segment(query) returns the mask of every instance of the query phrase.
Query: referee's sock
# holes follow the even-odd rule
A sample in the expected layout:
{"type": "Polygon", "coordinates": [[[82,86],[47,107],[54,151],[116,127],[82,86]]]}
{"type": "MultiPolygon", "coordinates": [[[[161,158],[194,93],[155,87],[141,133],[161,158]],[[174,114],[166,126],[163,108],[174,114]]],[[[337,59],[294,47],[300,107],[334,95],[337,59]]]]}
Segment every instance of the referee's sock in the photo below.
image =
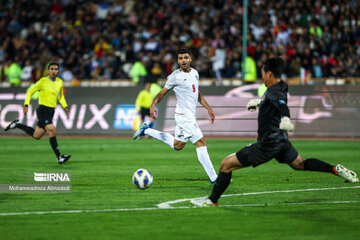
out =
{"type": "Polygon", "coordinates": [[[16,128],[18,128],[22,130],[26,133],[30,135],[31,136],[33,136],[34,130],[35,132],[34,128],[28,126],[20,123],[18,123],[17,125],[16,123],[16,128]]]}
{"type": "Polygon", "coordinates": [[[313,158],[309,158],[304,161],[304,170],[314,171],[327,172],[332,173],[336,175],[336,173],[334,170],[334,166],[331,165],[318,159],[313,158]]]}
{"type": "Polygon", "coordinates": [[[60,155],[60,153],[57,142],[55,135],[54,137],[51,137],[49,138],[51,146],[53,150],[57,157],[58,159],[60,155]]]}
{"type": "Polygon", "coordinates": [[[213,188],[212,193],[209,198],[213,203],[217,203],[220,197],[224,192],[230,183],[232,174],[232,172],[228,173],[220,172],[216,181],[213,188]]]}

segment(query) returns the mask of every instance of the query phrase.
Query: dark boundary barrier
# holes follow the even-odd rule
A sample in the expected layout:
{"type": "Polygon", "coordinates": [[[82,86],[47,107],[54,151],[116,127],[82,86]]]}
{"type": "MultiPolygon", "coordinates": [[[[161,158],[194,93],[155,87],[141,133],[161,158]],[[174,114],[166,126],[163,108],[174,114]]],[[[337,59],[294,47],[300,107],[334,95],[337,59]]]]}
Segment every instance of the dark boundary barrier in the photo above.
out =
{"type": "MultiPolygon", "coordinates": [[[[133,133],[132,126],[133,119],[137,113],[134,107],[135,98],[142,87],[66,87],[65,92],[70,111],[70,120],[66,119],[65,113],[58,104],[54,118],[58,134],[91,135],[128,135],[133,133]]],[[[297,136],[360,137],[360,86],[356,85],[330,86],[320,85],[312,86],[290,86],[290,91],[289,103],[292,119],[296,129],[291,135],[297,136]]],[[[214,125],[209,124],[206,110],[199,105],[197,115],[199,124],[205,135],[212,136],[256,136],[257,122],[257,112],[251,113],[245,110],[246,103],[252,98],[257,97],[256,94],[258,85],[246,85],[239,87],[201,87],[200,90],[215,111],[216,121],[214,125]]],[[[36,114],[37,100],[32,100],[26,117],[22,113],[22,107],[25,95],[26,88],[0,88],[0,127],[4,128],[13,118],[18,118],[24,123],[34,127],[36,123],[36,114]]],[[[159,106],[159,119],[156,126],[157,129],[173,132],[175,124],[173,118],[174,108],[176,103],[175,98],[171,92],[159,106]]],[[[17,129],[8,133],[16,135],[23,133],[17,129]]],[[[0,131],[0,135],[4,135],[5,131],[0,131]]]]}

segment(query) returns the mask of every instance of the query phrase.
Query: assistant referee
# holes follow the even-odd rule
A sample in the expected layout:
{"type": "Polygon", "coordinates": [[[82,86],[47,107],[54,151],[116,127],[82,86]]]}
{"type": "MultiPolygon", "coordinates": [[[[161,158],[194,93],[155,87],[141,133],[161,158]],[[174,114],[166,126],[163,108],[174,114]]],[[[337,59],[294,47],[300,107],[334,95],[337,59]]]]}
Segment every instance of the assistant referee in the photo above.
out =
{"type": "Polygon", "coordinates": [[[137,110],[141,117],[141,123],[145,122],[147,125],[151,125],[153,121],[150,116],[150,107],[152,103],[153,99],[153,95],[151,94],[150,89],[151,86],[149,82],[148,81],[145,85],[144,89],[139,93],[136,99],[135,105],[137,110]]]}
{"type": "Polygon", "coordinates": [[[35,129],[26,125],[19,123],[19,119],[16,119],[7,126],[5,130],[6,131],[17,128],[22,130],[37,140],[43,137],[46,132],[49,132],[50,142],[51,146],[53,150],[57,157],[59,164],[65,163],[72,156],[67,154],[60,154],[60,153],[56,138],[56,129],[53,124],[52,119],[54,115],[54,111],[57,104],[57,99],[65,110],[68,120],[69,118],[69,111],[63,92],[63,81],[56,76],[59,74],[59,64],[54,62],[50,62],[48,66],[48,70],[49,76],[40,78],[35,84],[34,87],[30,88],[26,94],[23,111],[25,115],[27,112],[31,97],[35,92],[39,91],[39,106],[36,111],[38,120],[37,125],[35,129]]]}

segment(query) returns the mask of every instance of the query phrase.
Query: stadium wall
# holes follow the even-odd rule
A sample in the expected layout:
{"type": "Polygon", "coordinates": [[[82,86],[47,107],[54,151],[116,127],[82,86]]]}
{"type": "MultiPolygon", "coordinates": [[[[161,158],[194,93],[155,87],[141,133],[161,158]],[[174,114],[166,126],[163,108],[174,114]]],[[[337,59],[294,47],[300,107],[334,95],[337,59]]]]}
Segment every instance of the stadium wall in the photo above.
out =
{"type": "MultiPolygon", "coordinates": [[[[133,133],[132,126],[133,120],[137,113],[134,105],[137,94],[141,91],[142,87],[66,87],[65,94],[70,110],[70,119],[66,119],[66,114],[59,104],[53,120],[59,134],[75,135],[79,134],[84,135],[128,135],[133,133]]],[[[359,123],[360,111],[360,85],[331,86],[321,85],[311,86],[292,86],[289,90],[289,103],[292,121],[295,125],[295,131],[289,135],[297,136],[360,137],[360,127],[359,123]]],[[[253,113],[246,111],[245,107],[248,101],[257,96],[258,84],[235,87],[201,87],[201,92],[217,114],[215,124],[209,124],[207,110],[199,106],[197,112],[198,122],[205,136],[256,136],[257,122],[257,112],[253,113]]],[[[16,118],[30,126],[36,126],[36,116],[37,100],[33,98],[26,117],[22,112],[22,108],[26,90],[25,88],[0,88],[0,125],[3,129],[11,121],[16,118]]],[[[176,103],[175,97],[171,92],[159,105],[159,119],[156,124],[157,129],[170,132],[174,131],[175,124],[173,115],[176,103]]],[[[6,133],[15,135],[22,134],[19,129],[6,133]]],[[[0,131],[0,135],[6,134],[0,131]]]]}

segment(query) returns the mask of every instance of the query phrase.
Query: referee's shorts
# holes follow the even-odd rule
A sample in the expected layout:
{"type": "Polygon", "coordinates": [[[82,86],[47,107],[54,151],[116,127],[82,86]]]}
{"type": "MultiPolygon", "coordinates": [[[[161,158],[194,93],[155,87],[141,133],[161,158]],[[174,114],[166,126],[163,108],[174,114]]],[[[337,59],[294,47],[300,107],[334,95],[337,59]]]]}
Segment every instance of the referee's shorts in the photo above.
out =
{"type": "Polygon", "coordinates": [[[143,122],[146,116],[150,116],[150,108],[145,108],[141,107],[141,118],[143,122]]]}
{"type": "Polygon", "coordinates": [[[41,128],[45,128],[46,125],[51,124],[52,124],[52,120],[54,115],[54,110],[56,109],[42,105],[39,105],[39,106],[36,111],[37,112],[37,116],[38,120],[37,125],[38,126],[41,128]]]}

